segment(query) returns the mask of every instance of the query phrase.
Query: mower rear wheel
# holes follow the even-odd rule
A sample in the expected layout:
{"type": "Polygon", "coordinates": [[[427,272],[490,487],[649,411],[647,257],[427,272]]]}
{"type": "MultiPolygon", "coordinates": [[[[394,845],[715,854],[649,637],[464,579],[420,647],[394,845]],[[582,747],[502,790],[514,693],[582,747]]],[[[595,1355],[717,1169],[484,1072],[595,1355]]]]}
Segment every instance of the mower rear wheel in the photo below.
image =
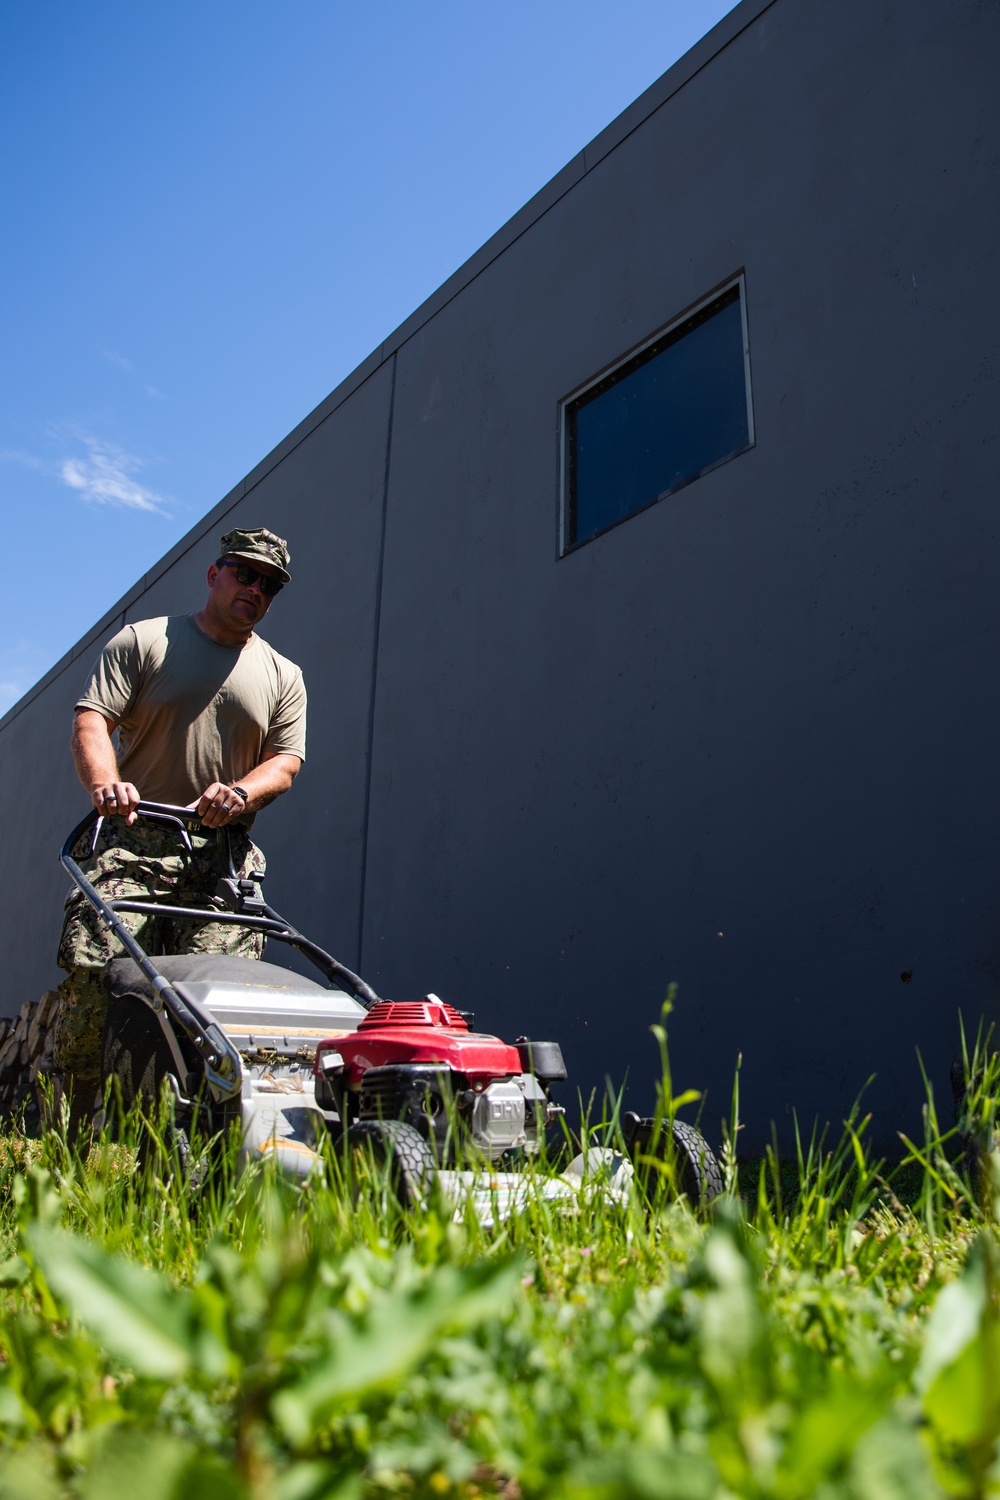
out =
{"type": "Polygon", "coordinates": [[[386,1174],[390,1188],[400,1205],[405,1208],[421,1207],[425,1202],[435,1163],[429,1145],[414,1127],[402,1121],[388,1120],[361,1120],[350,1125],[342,1138],[349,1156],[366,1154],[371,1158],[377,1170],[386,1174]]]}
{"type": "Polygon", "coordinates": [[[152,1137],[145,1131],[139,1141],[138,1166],[142,1175],[154,1164],[157,1175],[169,1178],[176,1174],[192,1193],[192,1214],[199,1200],[198,1195],[210,1189],[219,1189],[225,1180],[223,1166],[227,1152],[229,1134],[237,1118],[231,1106],[227,1108],[217,1106],[213,1117],[203,1110],[197,1128],[190,1109],[172,1109],[162,1118],[160,1125],[163,1151],[157,1153],[152,1137]],[[213,1131],[210,1126],[210,1119],[215,1126],[213,1131]]]}

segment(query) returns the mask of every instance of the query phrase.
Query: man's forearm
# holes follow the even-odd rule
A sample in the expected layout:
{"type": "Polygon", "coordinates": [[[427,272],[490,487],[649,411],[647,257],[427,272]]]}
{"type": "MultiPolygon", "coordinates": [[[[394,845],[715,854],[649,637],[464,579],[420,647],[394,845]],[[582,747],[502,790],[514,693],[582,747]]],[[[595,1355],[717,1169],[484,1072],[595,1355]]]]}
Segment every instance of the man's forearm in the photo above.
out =
{"type": "Polygon", "coordinates": [[[221,827],[247,812],[254,813],[288,790],[302,763],[296,755],[276,754],[266,757],[255,767],[234,783],[213,782],[205,791],[197,804],[193,804],[207,827],[221,827]],[[241,788],[247,795],[246,801],[236,792],[235,787],[241,788]]]}
{"type": "Polygon", "coordinates": [[[111,737],[111,726],[101,713],[94,710],[79,710],[75,715],[71,739],[71,748],[77,773],[93,804],[105,816],[119,814],[126,816],[129,823],[135,822],[135,809],[141,797],[133,783],[122,782],[111,737]]]}
{"type": "Polygon", "coordinates": [[[288,763],[294,758],[287,756],[279,756],[262,762],[239,781],[239,785],[250,795],[245,810],[254,812],[267,805],[290,788],[298,767],[297,761],[293,768],[288,763]]]}
{"type": "Polygon", "coordinates": [[[72,754],[79,779],[89,794],[98,786],[120,780],[115,752],[106,721],[102,715],[92,710],[81,710],[75,715],[71,739],[72,754]]]}

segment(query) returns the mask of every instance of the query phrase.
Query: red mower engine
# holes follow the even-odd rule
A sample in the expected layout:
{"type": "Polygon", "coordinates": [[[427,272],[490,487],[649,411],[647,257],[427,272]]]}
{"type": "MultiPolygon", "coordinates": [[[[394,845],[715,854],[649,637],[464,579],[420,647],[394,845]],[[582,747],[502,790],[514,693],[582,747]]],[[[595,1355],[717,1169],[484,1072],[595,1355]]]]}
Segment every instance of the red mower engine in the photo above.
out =
{"type": "Polygon", "coordinates": [[[345,1130],[359,1120],[404,1120],[434,1146],[439,1163],[452,1156],[458,1133],[495,1161],[509,1150],[537,1151],[546,1126],[563,1110],[550,1101],[550,1085],[567,1077],[559,1044],[521,1039],[512,1047],[495,1036],[471,1031],[472,1018],[430,994],[419,1002],[378,1002],[353,1034],[319,1042],[315,1063],[317,1105],[326,1112],[336,1111],[345,1130]]]}

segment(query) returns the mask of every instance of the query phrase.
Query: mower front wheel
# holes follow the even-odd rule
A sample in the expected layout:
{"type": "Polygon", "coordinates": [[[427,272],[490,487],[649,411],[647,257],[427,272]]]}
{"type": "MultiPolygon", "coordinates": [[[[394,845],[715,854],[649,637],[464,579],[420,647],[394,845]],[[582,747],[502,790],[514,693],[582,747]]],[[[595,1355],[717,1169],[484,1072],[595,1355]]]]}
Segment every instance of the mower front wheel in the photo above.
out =
{"type": "Polygon", "coordinates": [[[672,1185],[677,1193],[686,1197],[694,1210],[705,1209],[724,1192],[724,1181],[718,1161],[702,1134],[694,1127],[676,1118],[671,1121],[644,1118],[630,1112],[623,1117],[623,1133],[627,1149],[635,1167],[637,1180],[649,1197],[658,1191],[663,1176],[656,1161],[668,1163],[672,1166],[672,1185]]]}
{"type": "Polygon", "coordinates": [[[724,1193],[724,1181],[719,1163],[705,1139],[697,1129],[675,1118],[671,1129],[679,1188],[694,1208],[705,1207],[724,1193]]]}
{"type": "Polygon", "coordinates": [[[402,1121],[390,1120],[361,1120],[350,1125],[342,1138],[349,1160],[365,1156],[372,1162],[377,1173],[383,1176],[400,1206],[409,1209],[421,1207],[425,1202],[435,1164],[429,1145],[414,1127],[402,1121]]]}

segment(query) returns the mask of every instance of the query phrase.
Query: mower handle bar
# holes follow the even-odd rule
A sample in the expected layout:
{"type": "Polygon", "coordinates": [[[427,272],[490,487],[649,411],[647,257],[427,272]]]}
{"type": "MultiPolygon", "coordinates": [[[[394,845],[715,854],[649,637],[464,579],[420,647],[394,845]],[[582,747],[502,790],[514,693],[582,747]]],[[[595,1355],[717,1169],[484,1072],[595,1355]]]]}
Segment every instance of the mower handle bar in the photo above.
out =
{"type": "MultiPolygon", "coordinates": [[[[176,918],[204,921],[219,921],[260,931],[299,950],[333,982],[345,987],[366,1009],[379,1002],[379,996],[365,981],[297,930],[261,898],[257,914],[211,909],[179,907],[164,903],[117,900],[107,903],[91,884],[73,856],[73,848],[88,829],[93,829],[89,850],[93,853],[104,818],[93,808],[68,835],[60,855],[61,863],[105,924],[113,932],[202,1051],[195,1034],[201,1030],[189,1009],[159,972],[119,916],[122,911],[169,915],[176,918]]],[[[195,808],[140,801],[136,810],[146,820],[175,829],[187,853],[194,854],[186,825],[202,822],[195,808]]],[[[235,877],[227,829],[216,830],[230,875],[235,877]]]]}

